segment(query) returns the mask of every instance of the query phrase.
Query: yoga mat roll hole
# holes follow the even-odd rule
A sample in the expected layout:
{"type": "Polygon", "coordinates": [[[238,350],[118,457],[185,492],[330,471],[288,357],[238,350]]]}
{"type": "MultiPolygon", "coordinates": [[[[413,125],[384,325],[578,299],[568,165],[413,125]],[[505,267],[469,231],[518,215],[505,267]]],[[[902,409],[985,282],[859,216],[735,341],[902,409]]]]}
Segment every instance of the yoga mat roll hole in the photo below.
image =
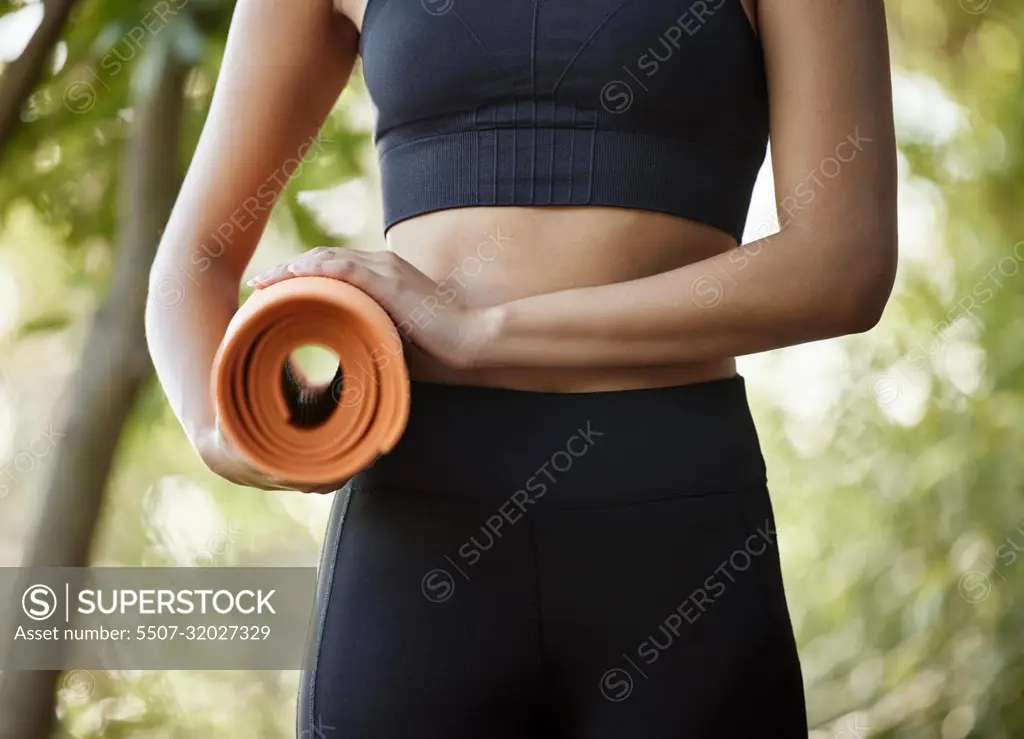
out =
{"type": "Polygon", "coordinates": [[[253,292],[232,319],[215,358],[211,387],[224,436],[257,468],[277,479],[298,484],[328,484],[345,480],[371,464],[380,455],[389,452],[406,428],[410,405],[410,387],[400,334],[384,310],[365,293],[346,283],[323,277],[303,277],[286,280],[253,292]],[[338,367],[330,382],[310,382],[292,357],[297,348],[316,345],[338,357],[338,367]]]}
{"type": "Polygon", "coordinates": [[[291,413],[290,422],[293,426],[304,428],[315,428],[329,419],[341,401],[344,391],[344,381],[339,358],[327,348],[319,345],[305,345],[295,349],[289,356],[282,370],[280,381],[282,390],[291,413]],[[325,374],[324,369],[330,364],[334,368],[325,374]]]}

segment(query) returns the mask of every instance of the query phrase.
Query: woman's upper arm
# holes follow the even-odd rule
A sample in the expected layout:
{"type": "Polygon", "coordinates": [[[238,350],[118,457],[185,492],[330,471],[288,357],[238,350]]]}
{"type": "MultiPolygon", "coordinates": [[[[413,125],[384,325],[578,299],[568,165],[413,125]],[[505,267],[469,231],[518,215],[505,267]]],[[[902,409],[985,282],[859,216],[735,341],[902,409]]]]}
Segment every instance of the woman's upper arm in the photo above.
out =
{"type": "Polygon", "coordinates": [[[895,269],[897,178],[887,31],[883,0],[759,0],[758,14],[768,78],[772,159],[781,228],[802,233],[819,246],[830,246],[881,271],[895,269]]]}
{"type": "Polygon", "coordinates": [[[230,26],[225,53],[206,122],[160,246],[154,272],[169,266],[192,273],[204,271],[213,263],[239,279],[264,230],[271,209],[298,161],[317,143],[313,140],[350,76],[356,56],[358,32],[352,22],[335,11],[331,0],[239,0],[230,26]]]}

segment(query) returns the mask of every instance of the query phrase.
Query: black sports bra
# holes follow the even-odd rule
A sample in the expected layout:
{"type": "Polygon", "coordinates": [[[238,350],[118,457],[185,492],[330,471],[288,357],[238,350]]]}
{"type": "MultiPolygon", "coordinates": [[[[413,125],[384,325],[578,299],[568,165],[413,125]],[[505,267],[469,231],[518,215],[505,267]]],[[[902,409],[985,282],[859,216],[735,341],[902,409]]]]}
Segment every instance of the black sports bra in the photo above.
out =
{"type": "Polygon", "coordinates": [[[665,212],[714,226],[741,240],[754,181],[765,156],[768,134],[768,101],[762,49],[739,0],[368,0],[360,43],[365,81],[378,114],[374,134],[381,168],[385,230],[414,215],[454,207],[508,205],[604,205],[665,212]]]}

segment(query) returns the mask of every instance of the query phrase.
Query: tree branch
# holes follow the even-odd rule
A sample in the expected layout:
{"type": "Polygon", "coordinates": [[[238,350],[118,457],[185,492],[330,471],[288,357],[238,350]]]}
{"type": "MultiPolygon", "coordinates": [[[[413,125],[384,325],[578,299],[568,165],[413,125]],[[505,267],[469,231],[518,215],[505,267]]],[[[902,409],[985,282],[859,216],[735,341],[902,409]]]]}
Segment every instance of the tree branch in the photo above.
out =
{"type": "Polygon", "coordinates": [[[51,0],[44,3],[44,17],[25,50],[6,70],[0,79],[0,157],[21,122],[21,110],[44,73],[45,67],[74,7],[79,0],[51,0]]]}
{"type": "MultiPolygon", "coordinates": [[[[149,271],[181,181],[178,155],[184,106],[183,85],[186,69],[169,49],[164,48],[159,81],[135,107],[135,124],[126,146],[119,184],[118,231],[115,272],[108,296],[93,321],[80,366],[68,394],[70,406],[61,431],[64,435],[55,450],[46,496],[25,566],[79,567],[88,565],[89,552],[118,442],[139,390],[153,372],[145,343],[144,320],[149,271]]],[[[0,689],[0,739],[47,739],[53,727],[55,689],[59,671],[35,671],[10,674],[0,689]]]]}

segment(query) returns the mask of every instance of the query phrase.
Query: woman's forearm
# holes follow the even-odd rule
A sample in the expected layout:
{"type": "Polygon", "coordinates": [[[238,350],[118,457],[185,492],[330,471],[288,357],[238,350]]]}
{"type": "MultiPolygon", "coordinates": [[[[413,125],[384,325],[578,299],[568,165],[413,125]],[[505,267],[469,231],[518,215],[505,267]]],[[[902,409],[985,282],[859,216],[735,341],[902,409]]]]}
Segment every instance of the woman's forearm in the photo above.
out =
{"type": "Polygon", "coordinates": [[[210,391],[210,376],[215,354],[232,316],[238,307],[239,278],[226,263],[214,259],[199,263],[206,266],[201,270],[195,264],[177,264],[168,259],[158,260],[152,270],[146,318],[147,341],[157,374],[172,409],[192,443],[215,425],[215,410],[210,391]]]}
{"type": "Polygon", "coordinates": [[[513,366],[632,366],[696,362],[743,355],[866,330],[876,323],[892,288],[895,266],[895,235],[874,236],[891,240],[891,246],[815,243],[813,235],[793,229],[704,261],[650,277],[611,285],[574,289],[524,298],[491,309],[483,319],[485,337],[467,361],[474,367],[513,366]]]}
{"type": "Polygon", "coordinates": [[[215,411],[210,394],[210,373],[217,348],[238,305],[240,279],[251,258],[282,189],[297,169],[324,151],[318,132],[347,82],[356,59],[359,30],[327,0],[293,3],[274,0],[247,0],[236,4],[208,116],[152,268],[146,318],[147,338],[158,376],[174,411],[192,442],[215,425],[215,411]]]}

